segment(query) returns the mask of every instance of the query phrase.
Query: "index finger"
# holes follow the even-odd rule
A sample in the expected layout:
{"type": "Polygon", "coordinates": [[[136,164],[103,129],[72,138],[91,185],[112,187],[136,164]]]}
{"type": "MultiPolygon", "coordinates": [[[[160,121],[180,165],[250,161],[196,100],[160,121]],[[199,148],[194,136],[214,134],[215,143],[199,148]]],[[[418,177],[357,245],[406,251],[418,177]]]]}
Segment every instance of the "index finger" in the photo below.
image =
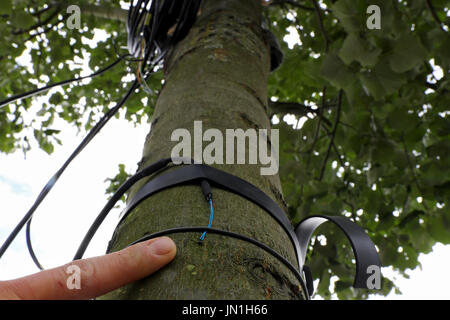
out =
{"type": "Polygon", "coordinates": [[[103,256],[76,261],[57,268],[47,270],[25,277],[4,282],[2,286],[6,288],[5,292],[9,292],[9,296],[5,299],[50,300],[73,299],[89,299],[102,295],[127,284],[145,277],[153,273],[171,261],[176,256],[176,248],[174,243],[170,238],[162,237],[143,242],[114,253],[103,256]],[[78,273],[79,279],[74,278],[78,273]]]}

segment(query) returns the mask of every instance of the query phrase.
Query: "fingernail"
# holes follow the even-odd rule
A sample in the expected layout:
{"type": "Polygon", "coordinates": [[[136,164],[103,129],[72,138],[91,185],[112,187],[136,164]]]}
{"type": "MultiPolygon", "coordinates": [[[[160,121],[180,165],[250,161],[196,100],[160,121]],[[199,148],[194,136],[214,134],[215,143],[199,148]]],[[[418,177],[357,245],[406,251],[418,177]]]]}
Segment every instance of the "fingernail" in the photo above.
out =
{"type": "Polygon", "coordinates": [[[158,238],[150,244],[150,249],[153,254],[158,255],[165,255],[172,251],[174,249],[175,245],[173,241],[170,238],[166,237],[161,237],[163,238],[158,238]]]}

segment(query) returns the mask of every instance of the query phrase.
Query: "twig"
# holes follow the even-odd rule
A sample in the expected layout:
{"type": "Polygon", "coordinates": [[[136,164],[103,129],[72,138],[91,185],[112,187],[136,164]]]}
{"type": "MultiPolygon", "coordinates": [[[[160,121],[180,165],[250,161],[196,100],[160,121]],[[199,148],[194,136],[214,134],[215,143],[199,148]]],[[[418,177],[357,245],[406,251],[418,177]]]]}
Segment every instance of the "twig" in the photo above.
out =
{"type": "Polygon", "coordinates": [[[300,117],[307,116],[308,113],[312,113],[318,116],[323,118],[321,119],[330,127],[332,126],[331,122],[325,118],[321,114],[320,109],[313,109],[306,105],[298,103],[290,102],[278,102],[269,101],[269,108],[271,112],[270,117],[277,113],[288,114],[292,114],[300,117]]]}
{"type": "Polygon", "coordinates": [[[354,204],[344,199],[343,198],[343,203],[347,204],[351,209],[352,218],[354,219],[355,217],[355,213],[354,204]]]}
{"type": "Polygon", "coordinates": [[[408,150],[406,146],[406,143],[402,133],[401,139],[408,165],[412,173],[414,181],[420,194],[422,198],[422,205],[426,211],[429,211],[429,209],[425,202],[423,195],[424,194],[422,188],[419,183],[418,178],[416,174],[415,169],[410,158],[408,150]]]}
{"type": "MultiPolygon", "coordinates": [[[[39,79],[40,77],[40,66],[43,54],[43,52],[40,44],[38,41],[37,45],[39,50],[39,54],[37,58],[35,69],[35,73],[36,79],[39,79]]],[[[37,17],[39,24],[41,21],[40,15],[39,14],[37,17]]]]}
{"type": "Polygon", "coordinates": [[[311,112],[314,113],[317,111],[308,106],[303,104],[292,102],[269,101],[269,108],[272,112],[277,113],[289,113],[301,116],[306,116],[306,114],[311,112]]]}
{"type": "Polygon", "coordinates": [[[426,2],[429,9],[434,19],[439,25],[441,30],[445,32],[446,32],[443,26],[443,24],[440,20],[437,14],[431,1],[432,0],[427,0],[426,2]]]}
{"type": "Polygon", "coordinates": [[[321,181],[323,177],[325,170],[330,154],[332,146],[333,146],[335,137],[339,123],[341,110],[342,102],[343,91],[342,88],[339,92],[338,100],[337,113],[333,129],[331,133],[330,143],[327,150],[322,166],[319,178],[318,180],[321,181]]]}
{"type": "Polygon", "coordinates": [[[14,31],[12,31],[13,36],[14,35],[18,35],[30,32],[31,31],[43,26],[49,23],[53,18],[57,16],[60,11],[58,10],[60,9],[57,9],[47,17],[44,21],[40,21],[36,24],[33,25],[27,29],[22,29],[14,31]]]}
{"type": "Polygon", "coordinates": [[[61,22],[67,19],[70,15],[71,14],[64,14],[61,19],[57,19],[59,20],[53,25],[51,25],[40,32],[36,32],[35,34],[31,35],[25,40],[23,41],[25,42],[29,41],[40,35],[45,34],[51,30],[61,22]]]}
{"type": "MultiPolygon", "coordinates": [[[[332,141],[332,147],[341,165],[341,167],[345,168],[345,163],[343,159],[342,160],[342,156],[337,147],[334,141],[332,141]]],[[[324,126],[321,127],[326,131],[327,135],[327,136],[331,136],[331,132],[324,126]]],[[[348,188],[349,181],[346,181],[346,185],[348,188]]],[[[339,124],[342,124],[342,122],[339,122],[339,124]]]]}
{"type": "Polygon", "coordinates": [[[325,104],[326,98],[327,87],[325,86],[324,85],[322,92],[321,106],[319,110],[319,120],[317,124],[313,141],[310,151],[310,156],[308,157],[307,164],[307,169],[308,171],[310,162],[311,158],[311,155],[314,150],[315,146],[317,143],[319,137],[320,129],[322,124],[321,122],[324,117],[323,116],[323,112],[325,104]]]}
{"type": "Polygon", "coordinates": [[[52,26],[48,27],[42,31],[29,36],[25,41],[24,39],[24,43],[33,39],[38,36],[43,35],[41,34],[45,34],[51,30],[54,26],[55,25],[50,25],[52,26]]]}
{"type": "Polygon", "coordinates": [[[340,121],[340,124],[349,128],[355,131],[355,132],[359,132],[359,130],[353,126],[349,124],[342,121],[340,121]]]}
{"type": "Polygon", "coordinates": [[[49,5],[47,7],[32,13],[29,13],[34,16],[39,16],[49,10],[53,8],[53,6],[49,5]]]}
{"type": "Polygon", "coordinates": [[[329,45],[330,41],[326,31],[324,27],[321,12],[321,10],[316,0],[311,0],[314,6],[315,11],[319,26],[321,32],[325,42],[325,53],[327,53],[329,48],[329,45]]]}
{"type": "MultiPolygon", "coordinates": [[[[321,106],[319,109],[318,115],[319,117],[315,132],[313,142],[310,149],[308,153],[308,157],[306,167],[306,171],[309,172],[309,168],[311,160],[312,155],[314,151],[314,149],[319,139],[320,129],[320,128],[322,124],[324,105],[325,106],[327,88],[328,87],[324,86],[322,91],[322,95],[321,106]]],[[[303,197],[304,185],[302,184],[301,186],[300,197],[303,197]]]]}
{"type": "MultiPolygon", "coordinates": [[[[334,150],[339,161],[341,165],[341,166],[345,168],[345,164],[339,151],[336,145],[333,140],[332,144],[333,150],[334,150]]],[[[349,184],[347,183],[346,183],[347,185],[349,184]]]]}

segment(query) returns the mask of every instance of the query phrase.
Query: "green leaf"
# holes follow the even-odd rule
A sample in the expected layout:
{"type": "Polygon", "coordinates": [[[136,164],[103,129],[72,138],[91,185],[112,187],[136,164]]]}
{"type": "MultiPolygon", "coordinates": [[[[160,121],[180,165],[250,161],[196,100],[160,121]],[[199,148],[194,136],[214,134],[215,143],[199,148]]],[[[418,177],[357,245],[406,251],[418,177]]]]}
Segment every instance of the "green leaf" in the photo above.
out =
{"type": "Polygon", "coordinates": [[[23,11],[15,11],[13,14],[11,21],[16,29],[26,29],[33,25],[34,21],[31,15],[23,11]]]}
{"type": "Polygon", "coordinates": [[[12,11],[12,0],[1,0],[0,3],[0,14],[10,14],[12,11]]]}
{"type": "Polygon", "coordinates": [[[450,159],[450,141],[448,140],[442,140],[426,148],[428,156],[434,158],[438,157],[442,160],[446,159],[450,159]]]}
{"type": "Polygon", "coordinates": [[[446,136],[450,135],[450,120],[446,118],[443,118],[439,116],[437,118],[436,116],[434,120],[430,125],[430,127],[437,135],[442,136],[446,136]]]}
{"type": "Polygon", "coordinates": [[[437,160],[424,164],[420,169],[421,174],[420,179],[421,183],[425,186],[437,186],[441,185],[450,180],[450,168],[444,164],[437,160]]]}
{"type": "Polygon", "coordinates": [[[52,135],[57,134],[61,132],[61,130],[49,129],[48,129],[44,131],[44,134],[49,136],[52,135]]]}
{"type": "Polygon", "coordinates": [[[49,102],[52,104],[57,105],[61,103],[63,99],[63,97],[61,93],[59,92],[54,93],[49,99],[49,102]]]}
{"type": "Polygon", "coordinates": [[[330,53],[325,58],[322,64],[321,75],[333,85],[337,88],[344,88],[350,86],[354,81],[354,75],[352,72],[342,61],[336,54],[330,53]]]}
{"type": "Polygon", "coordinates": [[[320,293],[325,293],[325,292],[329,294],[328,291],[329,293],[330,279],[331,276],[326,269],[324,271],[320,279],[320,281],[317,290],[320,293]]]}
{"type": "Polygon", "coordinates": [[[420,64],[425,60],[427,56],[427,52],[418,38],[410,34],[406,34],[395,40],[395,44],[392,52],[389,58],[389,64],[392,70],[398,73],[402,73],[410,70],[414,68],[420,64]]]}
{"type": "Polygon", "coordinates": [[[393,72],[393,71],[386,62],[386,60],[381,60],[375,67],[372,71],[368,72],[364,72],[359,75],[359,78],[363,87],[367,94],[369,94],[375,98],[378,102],[386,96],[391,94],[395,92],[405,83],[406,83],[406,79],[404,75],[393,72]]]}
{"type": "Polygon", "coordinates": [[[386,139],[376,139],[372,145],[371,153],[372,159],[374,162],[383,163],[391,161],[395,159],[396,150],[397,148],[395,144],[392,140],[386,139]]]}
{"type": "Polygon", "coordinates": [[[373,96],[375,100],[380,101],[386,95],[386,91],[382,83],[376,74],[368,72],[364,72],[364,73],[359,74],[359,78],[363,87],[364,91],[365,89],[366,94],[373,96]]]}
{"type": "Polygon", "coordinates": [[[343,44],[339,52],[339,57],[343,60],[345,64],[349,65],[353,61],[358,61],[362,66],[367,67],[375,65],[382,50],[379,48],[371,49],[369,43],[365,40],[361,38],[358,34],[353,33],[348,35],[343,44]]]}
{"type": "Polygon", "coordinates": [[[427,229],[430,234],[436,241],[441,242],[445,244],[450,244],[450,220],[448,216],[448,211],[447,214],[447,218],[444,214],[443,209],[440,213],[434,215],[428,219],[427,225],[427,229]]]}
{"type": "Polygon", "coordinates": [[[387,118],[387,122],[390,127],[395,129],[401,132],[407,132],[411,130],[416,128],[420,120],[415,114],[408,113],[405,107],[399,106],[389,114],[387,118]]]}
{"type": "Polygon", "coordinates": [[[54,145],[47,140],[43,140],[40,146],[47,154],[52,154],[54,151],[54,145]]]}
{"type": "Polygon", "coordinates": [[[362,2],[357,0],[339,0],[330,7],[334,15],[338,17],[344,28],[348,33],[357,32],[363,28],[365,28],[364,16],[360,12],[357,7],[361,7],[362,2]]]}

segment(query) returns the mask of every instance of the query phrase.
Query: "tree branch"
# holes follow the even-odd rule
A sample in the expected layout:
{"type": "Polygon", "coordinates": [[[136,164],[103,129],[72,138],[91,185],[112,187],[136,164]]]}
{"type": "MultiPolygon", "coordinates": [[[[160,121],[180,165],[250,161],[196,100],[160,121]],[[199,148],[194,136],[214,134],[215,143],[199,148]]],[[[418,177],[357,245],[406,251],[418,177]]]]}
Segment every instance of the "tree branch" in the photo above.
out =
{"type": "MultiPolygon", "coordinates": [[[[12,35],[18,35],[28,33],[41,27],[45,30],[43,31],[37,32],[29,37],[25,42],[30,40],[34,38],[39,35],[46,33],[52,29],[54,25],[49,26],[45,27],[47,25],[60,13],[63,15],[64,19],[68,17],[67,13],[63,9],[65,4],[61,1],[52,1],[48,6],[48,7],[33,13],[31,15],[39,18],[40,21],[40,15],[45,12],[54,8],[56,10],[50,14],[46,19],[37,23],[30,27],[25,30],[23,29],[12,31],[12,35]]],[[[128,14],[128,11],[120,8],[116,8],[94,5],[88,5],[84,4],[80,5],[80,9],[83,14],[89,15],[104,19],[120,21],[126,23],[128,14]]],[[[62,22],[59,18],[57,22],[62,22]]]]}
{"type": "Polygon", "coordinates": [[[314,137],[313,142],[311,146],[310,153],[307,162],[307,171],[308,171],[311,159],[311,156],[313,152],[319,138],[320,130],[322,123],[322,119],[324,119],[323,114],[323,112],[325,104],[327,88],[328,87],[324,86],[322,92],[322,96],[321,107],[318,114],[319,115],[319,119],[316,128],[314,137]]]}
{"type": "Polygon", "coordinates": [[[423,195],[424,193],[420,184],[418,180],[418,178],[416,174],[415,169],[409,155],[409,152],[406,145],[403,134],[402,133],[401,139],[406,159],[409,167],[413,176],[414,183],[415,183],[418,190],[422,198],[422,205],[426,211],[427,212],[429,212],[429,209],[425,202],[425,199],[423,195]]]}
{"type": "Polygon", "coordinates": [[[343,91],[342,88],[339,92],[338,100],[337,113],[333,129],[331,133],[330,143],[327,150],[322,166],[319,178],[319,181],[321,181],[323,177],[325,170],[330,154],[332,146],[333,146],[335,137],[339,123],[340,119],[341,108],[342,102],[343,91]]]}
{"type": "Polygon", "coordinates": [[[326,31],[324,27],[321,12],[321,10],[316,0],[311,0],[314,6],[315,11],[318,22],[319,27],[325,42],[325,53],[328,52],[329,46],[330,41],[326,31]]]}
{"type": "Polygon", "coordinates": [[[25,40],[23,41],[25,42],[29,41],[40,35],[45,34],[51,30],[52,30],[54,26],[56,26],[61,22],[65,20],[69,17],[69,14],[64,14],[61,19],[57,19],[59,20],[54,24],[49,26],[42,31],[41,32],[37,32],[31,35],[25,40]]]}
{"type": "Polygon", "coordinates": [[[50,23],[52,19],[53,19],[58,15],[59,11],[58,7],[54,12],[49,15],[45,20],[41,21],[40,21],[36,24],[33,25],[27,29],[21,29],[12,31],[13,36],[14,35],[18,35],[22,34],[27,33],[36,29],[40,27],[42,27],[50,23]]]}
{"type": "Polygon", "coordinates": [[[47,7],[32,13],[31,14],[31,15],[36,16],[38,16],[39,18],[40,15],[53,8],[53,6],[49,5],[47,7]]]}
{"type": "Polygon", "coordinates": [[[443,24],[440,20],[435,10],[431,0],[427,0],[426,2],[429,9],[434,19],[439,25],[441,30],[445,32],[446,32],[443,26],[443,24]]]}
{"type": "Polygon", "coordinates": [[[324,118],[322,119],[328,126],[332,126],[331,122],[327,119],[323,117],[318,109],[313,109],[310,107],[303,104],[290,102],[279,102],[269,101],[270,117],[278,113],[287,114],[292,114],[301,117],[307,116],[308,113],[312,113],[324,118]]]}

